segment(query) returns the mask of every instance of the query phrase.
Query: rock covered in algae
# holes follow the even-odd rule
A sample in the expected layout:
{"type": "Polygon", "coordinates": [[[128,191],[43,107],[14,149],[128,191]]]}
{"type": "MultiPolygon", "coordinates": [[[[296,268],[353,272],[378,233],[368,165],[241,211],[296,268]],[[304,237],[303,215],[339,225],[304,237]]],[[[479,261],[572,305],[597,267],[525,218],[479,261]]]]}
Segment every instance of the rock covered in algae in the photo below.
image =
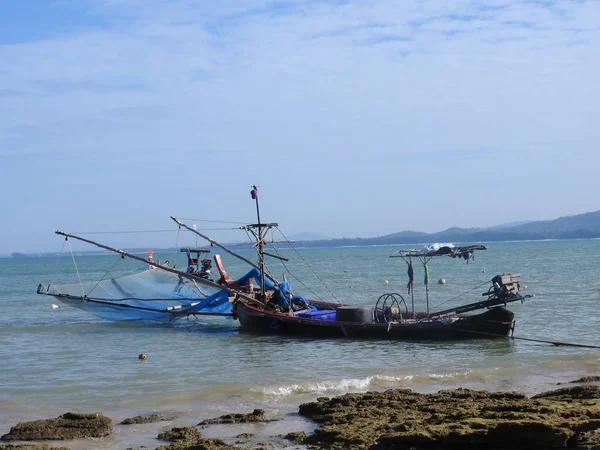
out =
{"type": "Polygon", "coordinates": [[[538,394],[532,397],[534,399],[544,398],[549,399],[553,399],[559,401],[564,401],[571,402],[575,400],[600,400],[600,386],[594,385],[583,385],[581,386],[577,386],[567,387],[548,392],[538,394]]]}
{"type": "Polygon", "coordinates": [[[32,421],[19,423],[10,429],[9,433],[3,435],[1,439],[6,441],[13,440],[59,440],[80,438],[103,437],[110,435],[113,431],[112,420],[100,413],[66,413],[58,417],[50,419],[32,421]]]}
{"type": "Polygon", "coordinates": [[[304,431],[299,431],[301,432],[293,432],[287,433],[284,437],[284,439],[286,439],[292,442],[297,444],[301,444],[305,441],[308,436],[307,435],[304,431]]]}
{"type": "Polygon", "coordinates": [[[0,450],[70,450],[66,447],[52,447],[47,444],[19,444],[15,445],[11,444],[5,444],[7,445],[0,444],[0,450]]]}
{"type": "Polygon", "coordinates": [[[188,427],[177,427],[162,433],[158,435],[158,439],[172,441],[170,445],[157,447],[157,450],[244,450],[242,447],[232,446],[219,439],[206,439],[194,426],[188,427]]]}
{"type": "Polygon", "coordinates": [[[300,406],[300,414],[311,418],[320,424],[313,435],[309,436],[304,442],[321,448],[336,449],[418,450],[423,449],[538,449],[600,449],[600,399],[598,386],[588,386],[585,391],[568,388],[530,398],[514,392],[496,393],[463,389],[440,391],[434,394],[421,394],[406,390],[392,390],[377,393],[349,394],[331,399],[323,398],[300,406]]]}
{"type": "Polygon", "coordinates": [[[587,383],[589,383],[600,382],[600,376],[585,376],[578,379],[570,381],[567,383],[557,383],[558,385],[565,384],[587,383]]]}
{"type": "Polygon", "coordinates": [[[202,421],[197,425],[224,424],[239,423],[262,422],[267,422],[264,410],[260,409],[255,409],[252,413],[244,414],[237,413],[229,414],[224,415],[217,418],[207,419],[202,421]]]}
{"type": "Polygon", "coordinates": [[[120,422],[121,425],[139,424],[152,423],[157,423],[162,421],[166,421],[173,420],[174,417],[163,417],[158,414],[154,413],[148,416],[137,416],[125,419],[120,422]]]}

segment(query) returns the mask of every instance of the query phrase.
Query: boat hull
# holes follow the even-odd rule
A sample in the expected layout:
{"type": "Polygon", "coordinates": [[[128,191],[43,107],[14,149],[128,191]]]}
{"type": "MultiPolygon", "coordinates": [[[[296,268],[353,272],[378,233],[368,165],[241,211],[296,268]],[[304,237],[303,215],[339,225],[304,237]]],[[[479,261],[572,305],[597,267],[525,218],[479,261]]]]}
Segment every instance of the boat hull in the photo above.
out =
{"type": "Polygon", "coordinates": [[[329,320],[316,320],[290,316],[284,313],[266,311],[252,305],[240,303],[235,310],[243,331],[258,333],[293,335],[302,335],[312,337],[324,337],[357,338],[397,340],[446,340],[484,338],[499,338],[508,336],[514,325],[514,313],[502,307],[494,308],[479,314],[450,317],[444,319],[422,320],[411,322],[383,323],[365,322],[344,322],[329,320]]]}

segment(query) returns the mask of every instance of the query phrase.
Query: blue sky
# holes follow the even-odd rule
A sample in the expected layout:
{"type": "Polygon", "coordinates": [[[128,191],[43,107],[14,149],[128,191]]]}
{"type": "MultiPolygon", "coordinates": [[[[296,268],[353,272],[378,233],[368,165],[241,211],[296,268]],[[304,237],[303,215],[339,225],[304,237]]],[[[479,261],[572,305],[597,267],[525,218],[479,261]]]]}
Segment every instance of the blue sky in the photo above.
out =
{"type": "MultiPolygon", "coordinates": [[[[259,184],[262,219],[279,222],[288,235],[311,230],[332,237],[376,236],[403,230],[436,231],[453,226],[488,226],[512,221],[548,219],[600,209],[598,175],[600,168],[600,2],[588,1],[278,1],[96,0],[19,1],[0,0],[0,173],[3,219],[0,223],[0,252],[59,250],[62,242],[52,231],[151,230],[171,228],[170,215],[228,221],[253,221],[254,207],[249,195],[250,185],[259,184]]],[[[108,244],[174,246],[173,234],[111,235],[108,244]]]]}

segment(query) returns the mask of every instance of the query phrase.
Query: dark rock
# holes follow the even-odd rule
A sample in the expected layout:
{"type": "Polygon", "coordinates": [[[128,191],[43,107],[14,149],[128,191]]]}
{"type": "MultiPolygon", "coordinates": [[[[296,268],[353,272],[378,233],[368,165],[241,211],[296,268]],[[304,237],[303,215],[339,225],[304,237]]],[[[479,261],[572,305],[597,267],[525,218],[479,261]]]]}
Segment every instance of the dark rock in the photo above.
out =
{"type": "Polygon", "coordinates": [[[600,376],[585,376],[576,380],[570,381],[567,383],[556,383],[559,385],[566,384],[587,383],[600,382],[600,376]]]}
{"type": "Polygon", "coordinates": [[[160,415],[156,414],[152,414],[149,416],[138,416],[127,418],[120,422],[120,424],[125,425],[135,424],[154,423],[160,422],[163,420],[160,415]]]}
{"type": "Polygon", "coordinates": [[[284,438],[288,440],[297,444],[301,444],[304,443],[305,439],[307,438],[307,434],[305,432],[301,431],[302,432],[291,432],[287,434],[284,438]]]}
{"type": "Polygon", "coordinates": [[[158,439],[162,440],[173,441],[192,441],[201,439],[205,439],[203,436],[195,427],[192,426],[188,427],[176,427],[169,430],[158,435],[158,439]]]}
{"type": "Polygon", "coordinates": [[[568,448],[576,449],[595,450],[600,450],[600,430],[596,429],[591,431],[579,433],[575,435],[571,442],[569,442],[568,448]]]}
{"type": "Polygon", "coordinates": [[[217,418],[207,419],[202,421],[197,425],[224,424],[240,423],[261,422],[267,422],[264,410],[260,409],[255,409],[252,413],[246,414],[228,414],[221,416],[217,418]]]}
{"type": "Polygon", "coordinates": [[[299,414],[311,418],[320,424],[313,434],[308,437],[301,443],[327,449],[356,449],[385,450],[457,449],[472,450],[484,448],[497,450],[514,448],[536,450],[559,448],[582,449],[592,449],[600,429],[600,397],[595,389],[581,389],[589,386],[576,386],[530,398],[518,393],[494,393],[462,389],[441,391],[435,394],[420,394],[407,390],[392,390],[377,393],[351,394],[301,405],[299,414]]]}
{"type": "Polygon", "coordinates": [[[556,400],[569,401],[587,399],[600,399],[600,386],[594,385],[584,385],[582,386],[577,386],[567,387],[551,391],[538,394],[532,397],[533,399],[542,398],[552,398],[556,400]]]}
{"type": "Polygon", "coordinates": [[[169,446],[160,446],[155,450],[244,450],[243,448],[230,445],[219,439],[207,439],[194,427],[177,427],[158,435],[158,439],[173,441],[169,446]]]}
{"type": "Polygon", "coordinates": [[[79,413],[66,413],[57,418],[19,423],[0,439],[5,440],[59,440],[80,438],[101,437],[110,435],[113,431],[112,420],[100,413],[93,413],[89,414],[79,413]]]}
{"type": "Polygon", "coordinates": [[[235,436],[238,439],[249,439],[253,437],[254,437],[254,433],[242,433],[235,436]]]}
{"type": "Polygon", "coordinates": [[[70,450],[66,447],[52,447],[46,444],[19,444],[15,445],[11,444],[5,444],[7,445],[0,444],[0,450],[70,450]]]}

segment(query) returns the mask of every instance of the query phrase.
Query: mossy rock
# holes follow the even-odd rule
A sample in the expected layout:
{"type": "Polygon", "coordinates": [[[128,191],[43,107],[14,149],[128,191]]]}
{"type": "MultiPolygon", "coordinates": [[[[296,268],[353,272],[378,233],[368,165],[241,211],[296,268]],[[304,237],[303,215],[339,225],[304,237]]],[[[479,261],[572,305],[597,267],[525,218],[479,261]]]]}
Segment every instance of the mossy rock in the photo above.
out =
{"type": "Polygon", "coordinates": [[[231,414],[227,414],[216,418],[208,419],[202,421],[197,425],[224,424],[242,423],[263,422],[268,422],[264,410],[260,409],[255,409],[252,413],[244,414],[237,413],[231,414]]]}
{"type": "Polygon", "coordinates": [[[600,382],[600,376],[585,376],[578,379],[570,381],[566,383],[557,383],[558,385],[567,384],[588,383],[600,382]]]}
{"type": "Polygon", "coordinates": [[[100,413],[66,413],[56,418],[19,423],[15,426],[6,434],[1,439],[6,441],[15,440],[58,440],[82,438],[103,437],[110,435],[113,431],[112,420],[100,413]]]}
{"type": "Polygon", "coordinates": [[[301,431],[299,432],[291,432],[285,435],[284,438],[294,443],[299,444],[303,444],[308,436],[305,432],[301,431]]]}
{"type": "Polygon", "coordinates": [[[233,446],[228,444],[222,440],[218,439],[206,439],[194,426],[188,427],[176,427],[158,435],[158,439],[172,441],[168,446],[160,446],[155,450],[245,450],[241,447],[233,446]]]}
{"type": "Polygon", "coordinates": [[[150,423],[156,423],[162,420],[159,414],[152,414],[149,416],[137,416],[125,419],[120,422],[121,425],[141,424],[150,423]]]}
{"type": "Polygon", "coordinates": [[[46,444],[19,444],[15,445],[11,444],[0,444],[0,450],[70,450],[66,447],[53,447],[46,444]]]}
{"type": "Polygon", "coordinates": [[[433,394],[420,394],[407,390],[392,390],[377,393],[349,394],[331,399],[319,399],[315,402],[300,405],[300,415],[309,417],[321,425],[302,443],[322,448],[383,450],[388,449],[502,449],[517,448],[521,449],[592,448],[584,442],[594,442],[596,430],[600,429],[600,399],[593,385],[590,390],[573,387],[529,398],[520,393],[475,391],[466,389],[446,390],[433,394]]]}

